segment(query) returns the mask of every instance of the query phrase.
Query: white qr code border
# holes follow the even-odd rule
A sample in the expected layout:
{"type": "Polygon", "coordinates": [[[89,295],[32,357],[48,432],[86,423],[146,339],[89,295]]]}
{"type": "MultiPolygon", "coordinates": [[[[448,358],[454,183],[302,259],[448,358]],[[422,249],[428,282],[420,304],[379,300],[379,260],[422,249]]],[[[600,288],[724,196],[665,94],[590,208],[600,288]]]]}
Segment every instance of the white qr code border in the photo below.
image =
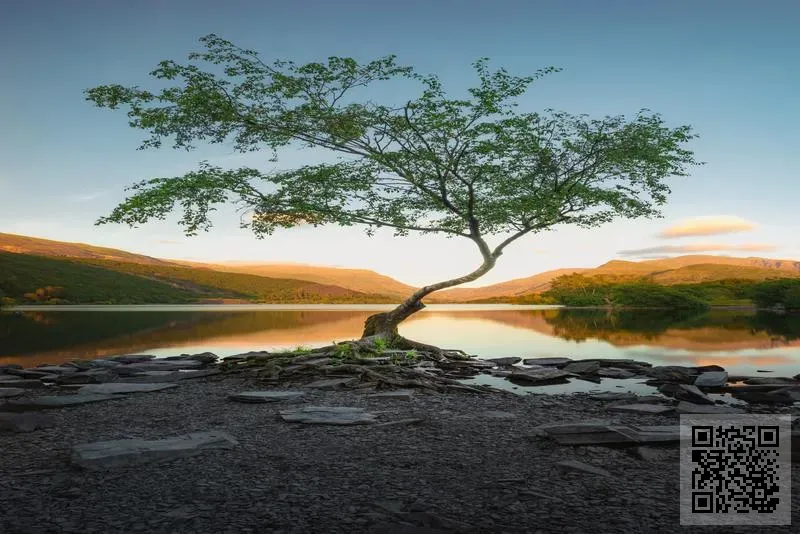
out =
{"type": "Polygon", "coordinates": [[[684,526],[703,525],[758,525],[781,526],[791,524],[791,416],[774,414],[707,414],[685,414],[680,416],[681,442],[680,471],[680,524],[684,526]],[[773,512],[741,512],[735,507],[745,501],[741,490],[752,490],[752,494],[763,500],[767,495],[778,499],[773,512]],[[760,469],[762,475],[766,473],[778,488],[772,495],[761,490],[754,490],[752,486],[739,484],[739,474],[753,474],[754,469],[760,469]],[[709,434],[708,427],[715,430],[719,428],[733,428],[752,435],[754,439],[750,444],[742,439],[723,443],[728,449],[720,449],[719,433],[709,434]],[[744,457],[753,451],[764,460],[756,467],[752,462],[747,464],[724,462],[732,456],[744,457]],[[724,460],[719,468],[713,471],[721,475],[711,482],[702,475],[710,473],[704,466],[720,457],[724,460]],[[717,501],[735,504],[726,513],[710,508],[717,501]],[[742,448],[746,443],[750,446],[746,450],[742,448]],[[715,491],[709,491],[709,486],[715,487],[715,491]]]}

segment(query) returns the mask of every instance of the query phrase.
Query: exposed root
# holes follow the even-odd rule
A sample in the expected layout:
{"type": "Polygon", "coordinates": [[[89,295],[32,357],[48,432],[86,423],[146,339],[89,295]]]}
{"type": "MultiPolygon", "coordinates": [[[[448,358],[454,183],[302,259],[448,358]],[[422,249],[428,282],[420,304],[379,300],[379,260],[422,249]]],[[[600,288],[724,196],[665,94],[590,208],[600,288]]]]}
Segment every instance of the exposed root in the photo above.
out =
{"type": "Polygon", "coordinates": [[[300,385],[321,379],[338,377],[358,379],[347,383],[347,387],[357,389],[368,387],[381,388],[415,388],[436,392],[457,391],[475,393],[497,392],[493,387],[468,385],[457,380],[478,374],[481,362],[459,350],[445,350],[396,335],[387,340],[386,336],[375,335],[353,341],[348,341],[314,349],[275,353],[259,352],[226,358],[218,367],[229,372],[248,372],[269,383],[284,385],[300,385]]]}

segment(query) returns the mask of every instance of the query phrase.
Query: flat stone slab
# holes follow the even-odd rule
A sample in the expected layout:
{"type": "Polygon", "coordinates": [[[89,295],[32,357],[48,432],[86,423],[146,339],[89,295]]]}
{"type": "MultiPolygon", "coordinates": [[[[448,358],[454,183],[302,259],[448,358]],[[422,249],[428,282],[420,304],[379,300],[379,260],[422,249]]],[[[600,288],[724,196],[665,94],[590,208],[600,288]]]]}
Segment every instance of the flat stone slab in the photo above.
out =
{"type": "Polygon", "coordinates": [[[609,378],[624,379],[631,378],[637,376],[634,372],[624,369],[612,367],[598,369],[596,373],[597,375],[605,378],[609,378]]]}
{"type": "Polygon", "coordinates": [[[534,369],[525,369],[515,368],[508,379],[534,385],[540,384],[543,385],[554,382],[562,382],[572,375],[572,373],[557,369],[543,367],[534,369]]]}
{"type": "Polygon", "coordinates": [[[281,411],[280,415],[283,420],[289,422],[298,422],[308,424],[349,425],[371,424],[375,422],[376,415],[372,413],[364,412],[364,409],[359,407],[336,407],[314,406],[308,406],[298,409],[281,411]]]}
{"type": "Polygon", "coordinates": [[[491,358],[484,360],[499,366],[509,366],[514,365],[523,360],[519,357],[501,357],[499,358],[491,358]]]}
{"type": "Polygon", "coordinates": [[[0,398],[10,398],[19,396],[27,392],[27,390],[19,388],[0,387],[0,398]]]}
{"type": "Polygon", "coordinates": [[[573,361],[571,358],[561,357],[543,357],[541,358],[532,358],[524,359],[523,362],[524,365],[551,366],[564,366],[568,364],[573,361]]]}
{"type": "Polygon", "coordinates": [[[376,393],[369,395],[370,398],[380,398],[409,401],[412,400],[414,394],[414,390],[397,390],[393,391],[389,391],[376,393]]]}
{"type": "Polygon", "coordinates": [[[17,410],[37,409],[46,409],[67,407],[115,399],[119,399],[119,396],[111,395],[89,394],[79,394],[75,395],[47,396],[21,400],[11,400],[5,405],[17,410]]]}
{"type": "Polygon", "coordinates": [[[207,431],[194,433],[166,439],[148,441],[139,439],[129,439],[97,442],[77,445],[73,447],[72,460],[74,464],[89,470],[99,471],[148,463],[168,461],[195,455],[207,450],[216,449],[228,450],[238,445],[236,439],[228,433],[221,431],[207,431]]]}
{"type": "Polygon", "coordinates": [[[248,391],[229,395],[229,399],[233,401],[245,403],[262,403],[277,402],[297,398],[304,395],[305,393],[298,391],[248,391]]]}
{"type": "Polygon", "coordinates": [[[27,432],[31,432],[41,428],[48,428],[53,426],[54,422],[52,418],[41,414],[29,413],[16,413],[0,412],[0,432],[22,433],[27,432]]]}
{"type": "Polygon", "coordinates": [[[671,425],[667,425],[662,427],[628,427],[622,426],[618,427],[614,427],[617,432],[632,439],[634,442],[646,444],[656,444],[679,443],[681,438],[680,426],[671,425]]]}
{"type": "Polygon", "coordinates": [[[572,373],[581,374],[590,374],[595,373],[601,368],[601,364],[596,361],[578,361],[567,364],[562,370],[572,373]]]}
{"type": "Polygon", "coordinates": [[[712,405],[696,404],[686,401],[682,401],[677,405],[676,409],[678,413],[691,414],[742,414],[747,413],[746,410],[730,406],[720,405],[712,405]]]}
{"type": "Polygon", "coordinates": [[[724,371],[719,371],[715,372],[709,372],[698,375],[693,384],[698,387],[721,387],[726,385],[728,380],[728,373],[724,371]]]}
{"type": "Polygon", "coordinates": [[[563,471],[575,471],[592,474],[605,477],[613,478],[610,472],[604,469],[582,462],[575,460],[565,460],[557,463],[556,466],[563,471]]]}
{"type": "Polygon", "coordinates": [[[650,414],[663,414],[675,411],[675,407],[656,404],[650,404],[642,403],[640,404],[626,404],[608,407],[608,411],[623,412],[650,414]]]}
{"type": "Polygon", "coordinates": [[[686,401],[698,404],[706,404],[713,405],[714,401],[694,385],[666,383],[659,387],[659,391],[664,394],[675,398],[681,401],[686,401]]]}
{"type": "Polygon", "coordinates": [[[115,383],[92,384],[81,387],[78,391],[81,394],[121,394],[145,392],[152,392],[177,387],[177,384],[167,383],[127,383],[113,382],[115,383]]]}
{"type": "Polygon", "coordinates": [[[79,370],[75,367],[69,366],[40,366],[31,370],[38,371],[47,373],[52,374],[58,374],[73,373],[79,370]]]}

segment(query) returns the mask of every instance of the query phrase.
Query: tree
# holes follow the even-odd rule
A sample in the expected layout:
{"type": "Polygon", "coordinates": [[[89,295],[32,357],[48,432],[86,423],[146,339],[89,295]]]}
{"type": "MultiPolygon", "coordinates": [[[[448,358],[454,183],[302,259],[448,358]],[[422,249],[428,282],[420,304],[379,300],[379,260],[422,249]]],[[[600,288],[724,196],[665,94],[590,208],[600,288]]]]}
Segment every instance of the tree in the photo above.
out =
{"type": "Polygon", "coordinates": [[[102,108],[126,108],[130,126],[150,133],[139,148],[157,148],[170,139],[174,149],[193,149],[198,142],[219,143],[230,141],[238,153],[268,149],[276,162],[281,148],[291,145],[324,149],[339,157],[337,162],[269,172],[249,167],[226,169],[201,161],[198,170],[179,176],[145,180],[132,186],[133,194],[97,223],[123,223],[133,226],[164,217],[177,208],[184,214],[179,222],[189,236],[211,227],[210,215],[216,206],[233,200],[251,215],[241,220],[258,237],[301,224],[362,225],[369,236],[378,228],[391,228],[398,237],[412,232],[464,238],[474,242],[482,260],[479,266],[463,276],[423,286],[392,311],[369,316],[362,336],[379,336],[401,342],[396,325],[424,307],[423,300],[428,294],[478,279],[493,268],[507,246],[525,236],[567,223],[589,228],[620,218],[655,217],[670,191],[664,180],[672,176],[686,176],[688,167],[697,163],[685,144],[695,137],[688,125],[669,129],[660,116],[643,109],[629,120],[619,115],[596,119],[549,110],[540,113],[517,111],[517,100],[536,80],[559,69],[548,67],[528,76],[512,76],[505,69],[490,70],[486,58],[474,62],[478,83],[461,96],[449,96],[436,75],[422,75],[388,56],[361,64],[352,58],[331,57],[327,61],[298,65],[290,61],[265,62],[255,53],[212,34],[202,38],[203,51],[189,54],[189,62],[162,61],[151,74],[163,88],[154,91],[115,84],[87,89],[87,99],[102,108]],[[391,80],[420,85],[420,95],[403,102],[374,102],[366,91],[391,80]]]}

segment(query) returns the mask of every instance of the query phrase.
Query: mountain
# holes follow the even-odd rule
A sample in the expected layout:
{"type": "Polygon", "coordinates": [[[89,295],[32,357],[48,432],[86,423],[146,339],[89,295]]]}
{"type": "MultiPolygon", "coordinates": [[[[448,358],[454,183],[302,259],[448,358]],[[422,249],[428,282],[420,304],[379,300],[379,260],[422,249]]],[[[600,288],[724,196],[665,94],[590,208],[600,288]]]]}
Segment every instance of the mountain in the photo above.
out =
{"type": "Polygon", "coordinates": [[[573,268],[575,269],[561,269],[548,271],[529,277],[516,279],[488,286],[472,288],[455,288],[434,293],[428,300],[433,303],[438,302],[463,302],[494,298],[519,296],[532,293],[539,293],[548,290],[553,279],[563,275],[584,272],[589,269],[573,268]]]}
{"type": "Polygon", "coordinates": [[[275,278],[288,278],[313,282],[321,284],[337,286],[364,293],[379,294],[401,298],[405,298],[418,289],[402,283],[390,277],[366,269],[353,269],[286,263],[253,263],[245,262],[201,263],[170,260],[175,263],[198,268],[204,268],[222,272],[247,274],[275,278]]]}
{"type": "Polygon", "coordinates": [[[0,233],[0,251],[50,257],[80,258],[89,259],[112,260],[151,265],[170,265],[169,261],[119,250],[80,243],[63,242],[5,233],[0,233]]]}

